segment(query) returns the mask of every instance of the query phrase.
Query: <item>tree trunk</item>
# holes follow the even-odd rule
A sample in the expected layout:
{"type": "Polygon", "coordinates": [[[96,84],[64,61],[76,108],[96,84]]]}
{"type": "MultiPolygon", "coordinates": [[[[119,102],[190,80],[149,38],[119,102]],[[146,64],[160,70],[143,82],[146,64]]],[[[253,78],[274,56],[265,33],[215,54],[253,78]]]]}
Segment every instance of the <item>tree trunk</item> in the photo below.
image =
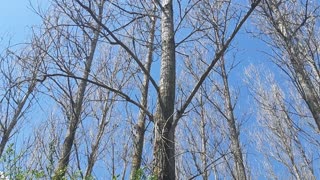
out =
{"type": "Polygon", "coordinates": [[[161,68],[160,81],[160,92],[157,107],[156,117],[154,118],[155,126],[154,134],[155,132],[154,152],[154,164],[153,171],[154,175],[158,177],[159,180],[175,180],[175,144],[174,139],[175,131],[175,127],[173,124],[174,109],[175,95],[175,78],[176,74],[175,49],[174,33],[173,18],[173,5],[172,0],[163,0],[162,3],[161,29],[162,47],[161,68]]]}
{"type": "Polygon", "coordinates": [[[205,118],[205,114],[204,103],[202,99],[202,89],[200,92],[201,96],[200,99],[201,115],[200,128],[201,136],[201,158],[203,171],[203,175],[202,176],[203,180],[207,180],[209,179],[209,175],[207,167],[208,167],[207,152],[207,141],[208,139],[206,131],[207,119],[205,118]]]}
{"type": "Polygon", "coordinates": [[[87,83],[86,79],[88,79],[90,72],[94,55],[96,48],[99,36],[99,29],[101,28],[97,28],[97,30],[95,31],[93,39],[92,38],[91,45],[89,55],[86,60],[85,69],[83,76],[83,80],[80,82],[79,87],[74,105],[72,107],[72,112],[70,112],[71,116],[69,120],[69,125],[66,136],[63,143],[62,152],[60,158],[58,162],[58,165],[55,171],[53,179],[57,180],[62,179],[65,175],[68,166],[73,144],[74,144],[75,136],[78,125],[81,119],[81,115],[84,96],[87,85],[87,83]]]}
{"type": "Polygon", "coordinates": [[[224,94],[226,114],[227,119],[229,128],[231,143],[231,151],[234,157],[236,174],[236,179],[242,180],[246,180],[246,174],[245,167],[243,161],[242,153],[240,143],[239,136],[239,132],[236,126],[236,122],[233,111],[233,107],[232,107],[230,91],[229,87],[227,74],[225,68],[224,58],[222,55],[221,62],[221,70],[224,86],[224,94]]]}
{"type": "MultiPolygon", "coordinates": [[[[264,4],[267,6],[261,6],[264,8],[264,12],[266,16],[275,29],[276,34],[280,37],[284,44],[280,44],[280,47],[283,47],[290,57],[290,65],[292,65],[293,71],[292,77],[296,85],[299,92],[306,103],[315,121],[319,131],[320,131],[320,96],[317,92],[317,90],[313,84],[310,77],[311,75],[308,74],[308,70],[305,68],[306,56],[303,54],[307,53],[305,48],[306,44],[299,44],[304,41],[298,36],[302,36],[298,33],[298,29],[302,29],[302,27],[306,25],[305,22],[301,22],[300,23],[298,19],[297,22],[293,22],[292,19],[288,19],[288,17],[282,15],[282,11],[285,9],[280,9],[279,6],[275,6],[273,2],[264,4]],[[297,30],[295,25],[301,23],[297,30]]],[[[319,72],[315,70],[316,75],[314,76],[318,77],[319,72]]],[[[305,5],[306,7],[309,5],[305,5]]],[[[307,37],[303,37],[304,39],[307,37]]]]}
{"type": "Polygon", "coordinates": [[[320,99],[316,89],[312,83],[310,78],[308,74],[305,69],[303,62],[300,62],[303,60],[298,59],[302,56],[301,55],[299,56],[300,49],[290,48],[289,48],[291,52],[289,52],[290,56],[291,56],[290,60],[294,70],[295,76],[294,78],[296,82],[299,91],[302,97],[305,101],[317,125],[319,132],[320,130],[320,99]]]}
{"type": "MultiPolygon", "coordinates": [[[[137,124],[135,128],[136,133],[133,140],[134,146],[132,161],[132,167],[130,175],[130,179],[137,179],[137,173],[141,166],[142,154],[144,143],[145,126],[146,116],[146,112],[142,109],[140,109],[138,120],[137,124]]],[[[156,19],[155,17],[151,17],[151,28],[148,43],[148,51],[146,59],[146,70],[150,73],[151,66],[152,62],[153,50],[154,37],[155,33],[155,27],[156,19]]],[[[147,104],[149,85],[149,79],[150,79],[148,74],[144,74],[143,85],[141,89],[141,104],[146,110],[147,108],[147,104]]]]}
{"type": "MultiPolygon", "coordinates": [[[[4,151],[5,147],[9,140],[13,130],[21,117],[22,112],[23,114],[23,109],[29,97],[34,90],[36,86],[36,75],[37,73],[35,72],[26,93],[19,103],[15,111],[12,119],[8,127],[4,129],[0,144],[0,157],[1,157],[4,151]]],[[[36,70],[37,72],[37,69],[36,70]]]]}

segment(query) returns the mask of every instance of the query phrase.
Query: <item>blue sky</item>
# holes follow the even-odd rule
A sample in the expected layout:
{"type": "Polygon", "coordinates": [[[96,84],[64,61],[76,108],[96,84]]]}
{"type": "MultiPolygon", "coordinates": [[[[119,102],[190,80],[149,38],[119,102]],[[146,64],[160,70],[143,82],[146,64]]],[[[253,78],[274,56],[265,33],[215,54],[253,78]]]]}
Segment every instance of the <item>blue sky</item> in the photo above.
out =
{"type": "MultiPolygon", "coordinates": [[[[33,10],[30,4],[30,2],[35,5],[40,3],[36,2],[41,0],[5,0],[0,7],[0,39],[4,38],[0,43],[0,52],[10,39],[12,44],[20,43],[27,41],[31,34],[30,28],[35,25],[39,25],[41,22],[41,20],[37,14],[33,10]]],[[[252,39],[247,36],[243,34],[236,38],[236,42],[240,43],[242,48],[247,50],[238,54],[243,54],[239,57],[244,64],[254,61],[262,61],[261,56],[257,55],[256,53],[252,53],[262,45],[258,42],[252,39]]],[[[236,77],[234,81],[239,81],[242,73],[242,69],[241,71],[234,71],[236,77]]],[[[159,72],[155,73],[157,81],[158,83],[158,73],[159,72]]],[[[155,62],[159,64],[159,61],[155,62]]],[[[152,67],[158,67],[157,65],[152,67]]]]}
{"type": "MultiPolygon", "coordinates": [[[[4,0],[0,8],[0,53],[5,46],[11,38],[11,44],[21,43],[27,41],[31,34],[30,27],[41,24],[41,20],[37,14],[33,11],[31,7],[30,2],[35,5],[40,4],[36,1],[41,1],[42,6],[44,1],[39,0],[4,0]]],[[[249,64],[253,64],[268,63],[269,69],[271,64],[268,60],[268,57],[262,53],[256,51],[262,49],[266,50],[267,46],[262,43],[258,40],[250,38],[243,32],[237,36],[235,43],[238,44],[241,50],[237,58],[239,58],[241,62],[241,66],[239,67],[232,73],[233,79],[230,80],[231,84],[235,84],[241,87],[241,97],[243,101],[248,101],[248,95],[245,87],[243,87],[242,82],[238,79],[241,79],[243,75],[243,69],[249,64]]],[[[238,104],[239,111],[247,108],[247,104],[238,104]]],[[[253,150],[248,148],[251,154],[255,153],[253,150]]],[[[257,160],[252,162],[255,164],[257,160]]],[[[250,24],[245,25],[250,27],[250,24]]],[[[159,61],[155,62],[159,64],[159,61]]],[[[254,155],[252,158],[256,158],[254,155]]]]}
{"type": "Polygon", "coordinates": [[[40,24],[41,20],[32,9],[30,3],[36,4],[37,0],[4,0],[0,7],[0,38],[3,39],[1,43],[2,45],[10,40],[14,43],[18,43],[22,41],[26,41],[30,34],[30,28],[34,25],[40,24]]]}

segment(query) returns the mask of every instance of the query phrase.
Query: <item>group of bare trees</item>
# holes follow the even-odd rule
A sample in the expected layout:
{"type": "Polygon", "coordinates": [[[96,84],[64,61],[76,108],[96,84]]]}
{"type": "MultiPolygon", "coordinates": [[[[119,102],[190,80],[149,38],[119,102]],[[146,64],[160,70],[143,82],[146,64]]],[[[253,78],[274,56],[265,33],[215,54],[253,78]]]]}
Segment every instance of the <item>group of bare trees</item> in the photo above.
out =
{"type": "Polygon", "coordinates": [[[187,1],[159,0],[146,1],[136,0],[120,1],[98,0],[51,0],[47,9],[35,8],[42,21],[41,26],[33,28],[30,42],[9,47],[1,51],[0,78],[1,83],[0,90],[0,169],[8,177],[14,179],[18,177],[54,179],[122,179],[245,179],[274,178],[315,179],[320,176],[319,163],[320,129],[320,40],[318,36],[320,29],[320,3],[307,0],[255,0],[248,2],[232,0],[191,0],[187,1]],[[249,66],[244,66],[243,59],[248,57],[239,55],[248,52],[245,47],[239,47],[236,41],[246,41],[243,37],[265,43],[264,49],[256,48],[254,53],[266,58],[254,59],[249,66]],[[5,168],[13,163],[24,163],[15,173],[5,168]],[[268,67],[260,64],[273,65],[268,67]]]}

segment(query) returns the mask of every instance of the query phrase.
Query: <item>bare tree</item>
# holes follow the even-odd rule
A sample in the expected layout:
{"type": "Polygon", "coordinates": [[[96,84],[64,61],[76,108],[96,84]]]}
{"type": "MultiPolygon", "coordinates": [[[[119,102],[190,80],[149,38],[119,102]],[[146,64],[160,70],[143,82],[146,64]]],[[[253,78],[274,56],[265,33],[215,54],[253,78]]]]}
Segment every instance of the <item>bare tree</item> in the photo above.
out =
{"type": "MultiPolygon", "coordinates": [[[[160,178],[158,179],[175,179],[175,165],[174,161],[175,157],[174,149],[174,136],[175,128],[179,120],[184,114],[186,109],[203,82],[214,66],[228,47],[244,23],[260,1],[258,0],[253,3],[246,14],[238,23],[234,30],[230,34],[230,38],[226,40],[223,46],[216,54],[209,65],[206,69],[190,94],[175,115],[174,111],[175,91],[175,76],[176,70],[175,53],[176,45],[174,40],[175,36],[173,6],[173,1],[164,1],[161,3],[157,1],[157,5],[160,6],[162,15],[161,22],[161,38],[162,36],[161,45],[161,64],[160,83],[159,88],[144,66],[140,59],[129,45],[122,40],[123,36],[117,34],[116,31],[107,26],[100,21],[95,13],[91,8],[80,1],[76,1],[82,8],[88,12],[97,23],[99,23],[104,31],[103,36],[111,43],[118,45],[128,53],[137,64],[142,71],[144,73],[150,77],[150,81],[157,92],[157,100],[158,102],[156,116],[154,117],[155,129],[154,160],[154,174],[160,178]]],[[[144,14],[136,14],[125,11],[129,17],[132,17],[125,26],[119,26],[122,30],[126,29],[128,25],[135,21],[136,19],[144,16],[144,14]],[[137,16],[133,18],[132,15],[139,15],[137,16]]],[[[119,4],[113,2],[113,5],[122,11],[125,10],[120,8],[119,4]]],[[[182,44],[191,36],[188,36],[178,43],[182,44]]],[[[198,30],[196,30],[189,35],[191,35],[198,30]]],[[[139,106],[140,108],[144,109],[143,107],[139,106]]]]}
{"type": "MultiPolygon", "coordinates": [[[[221,77],[222,81],[222,88],[218,88],[223,100],[222,107],[219,107],[216,102],[211,101],[228,123],[228,128],[229,130],[231,143],[230,148],[233,155],[234,160],[235,164],[235,172],[234,179],[247,179],[243,158],[243,154],[241,149],[239,136],[240,132],[234,113],[235,103],[237,102],[232,102],[231,95],[231,91],[229,85],[229,72],[234,68],[231,62],[231,69],[226,71],[225,53],[221,57],[219,65],[220,65],[220,71],[217,71],[221,77]]],[[[214,31],[211,36],[208,34],[208,39],[217,47],[215,48],[219,50],[224,47],[224,43],[227,39],[228,27],[230,23],[230,19],[235,19],[238,17],[235,17],[233,12],[237,11],[237,9],[231,7],[231,1],[227,1],[223,2],[216,2],[216,6],[220,8],[224,13],[220,14],[220,12],[212,13],[211,17],[209,10],[214,12],[214,9],[211,9],[210,2],[205,2],[203,6],[207,8],[202,10],[203,14],[202,18],[210,17],[211,18],[206,19],[211,26],[213,26],[214,31]],[[225,24],[221,27],[216,27],[214,26],[218,24],[225,24]]]]}
{"type": "Polygon", "coordinates": [[[221,74],[223,81],[224,88],[223,95],[224,95],[225,113],[224,115],[228,123],[230,133],[231,145],[231,151],[234,157],[235,165],[235,169],[236,173],[235,178],[238,179],[246,179],[246,172],[244,164],[242,149],[241,148],[239,135],[240,133],[239,127],[237,127],[237,122],[234,113],[234,104],[232,104],[230,91],[228,79],[228,75],[226,71],[224,59],[224,57],[222,57],[221,62],[221,74]]]}
{"type": "Polygon", "coordinates": [[[212,69],[224,53],[243,24],[258,4],[260,0],[253,2],[248,12],[239,22],[235,28],[230,34],[231,34],[230,38],[226,40],[222,47],[217,52],[215,56],[199,79],[192,91],[180,108],[175,117],[174,110],[174,104],[170,101],[175,99],[174,93],[175,81],[175,53],[171,51],[174,49],[173,24],[173,19],[172,10],[173,6],[172,1],[164,1],[162,4],[162,52],[161,70],[160,81],[160,98],[158,101],[157,115],[155,118],[155,141],[154,150],[156,163],[155,174],[161,179],[175,179],[174,154],[174,132],[179,120],[185,112],[186,109],[189,105],[193,98],[212,69]],[[166,160],[162,159],[166,157],[166,160]],[[159,112],[161,116],[159,117],[159,112]],[[162,153],[158,153],[162,151],[162,153]]]}
{"type": "Polygon", "coordinates": [[[271,55],[278,66],[285,71],[295,84],[297,90],[306,103],[310,111],[319,130],[320,130],[320,103],[319,86],[320,82],[319,59],[319,52],[318,48],[319,42],[317,35],[319,32],[316,27],[319,22],[319,4],[314,1],[287,1],[273,0],[271,1],[266,1],[260,5],[257,21],[261,30],[264,34],[265,39],[269,39],[272,41],[267,43],[272,46],[273,52],[271,55]]]}
{"type": "MultiPolygon", "coordinates": [[[[147,116],[146,112],[142,109],[140,109],[139,114],[138,121],[135,127],[136,132],[134,136],[134,147],[132,161],[131,173],[130,178],[133,179],[137,179],[138,171],[140,169],[141,165],[142,155],[144,143],[144,136],[146,129],[145,125],[147,116]]],[[[151,70],[151,67],[153,58],[154,44],[156,20],[156,18],[151,16],[150,19],[150,32],[147,44],[148,48],[148,51],[146,57],[145,68],[150,74],[151,70]]],[[[144,74],[143,79],[143,83],[141,89],[141,105],[147,109],[148,109],[148,105],[147,100],[148,100],[149,82],[150,77],[146,74],[144,74]]],[[[154,8],[155,10],[155,5],[154,8]]]]}
{"type": "Polygon", "coordinates": [[[175,149],[174,142],[175,128],[173,122],[174,111],[175,95],[176,64],[175,53],[174,23],[173,8],[173,2],[170,0],[163,0],[161,6],[162,13],[161,20],[161,36],[162,44],[161,69],[159,91],[159,96],[156,115],[154,119],[155,126],[154,159],[154,174],[157,175],[159,180],[166,179],[175,179],[175,149]]]}
{"type": "Polygon", "coordinates": [[[30,148],[29,160],[25,167],[31,169],[43,170],[44,177],[52,177],[54,172],[55,165],[59,158],[59,154],[58,151],[60,142],[63,138],[63,126],[60,120],[64,117],[58,112],[57,107],[53,107],[52,110],[48,116],[43,122],[39,122],[33,132],[34,134],[34,140],[32,146],[28,147],[30,148]]]}
{"type": "MultiPolygon", "coordinates": [[[[75,4],[62,1],[55,1],[56,10],[58,14],[44,16],[43,18],[46,30],[44,36],[50,38],[50,50],[46,51],[46,53],[55,64],[54,65],[64,73],[68,75],[72,74],[74,70],[72,68],[77,67],[80,61],[84,61],[83,73],[81,76],[82,80],[76,85],[77,89],[74,95],[72,91],[73,88],[69,79],[68,89],[63,89],[62,85],[55,79],[51,78],[68,98],[69,103],[60,101],[65,111],[68,123],[68,129],[62,145],[62,150],[60,155],[53,179],[60,179],[64,177],[69,163],[70,157],[75,140],[76,132],[81,119],[82,110],[85,92],[86,92],[87,82],[95,54],[98,41],[100,34],[100,25],[91,25],[90,19],[84,17],[85,15],[77,11],[76,7],[69,8],[75,4]],[[73,26],[77,27],[80,32],[74,31],[71,27],[73,26]],[[69,19],[63,19],[63,17],[68,17],[69,19]],[[85,43],[81,44],[81,39],[85,43]],[[78,16],[82,16],[82,18],[76,17],[78,16]]],[[[99,18],[102,19],[103,9],[103,1],[99,2],[89,3],[93,5],[97,8],[99,18]]],[[[44,81],[50,72],[46,72],[42,81],[44,81]]]]}
{"type": "MultiPolygon", "coordinates": [[[[213,78],[208,74],[207,81],[211,82],[209,83],[203,82],[199,89],[203,88],[201,94],[207,103],[211,105],[213,109],[217,109],[215,113],[218,113],[222,116],[218,118],[225,119],[227,123],[226,128],[221,131],[225,131],[231,140],[230,145],[230,149],[233,156],[234,164],[233,168],[230,159],[226,158],[226,165],[230,170],[232,177],[236,179],[247,179],[246,171],[243,159],[243,155],[240,144],[238,123],[234,114],[235,102],[232,102],[229,84],[229,73],[234,66],[231,62],[231,69],[226,71],[225,52],[221,54],[218,65],[220,66],[214,70],[221,79],[213,78]],[[212,90],[207,88],[207,86],[216,88],[216,91],[212,92],[212,90]],[[217,98],[212,98],[213,94],[217,94],[217,98]],[[216,83],[220,81],[222,83],[216,83]]],[[[221,1],[214,2],[208,1],[204,1],[199,4],[199,11],[202,13],[195,13],[194,17],[195,21],[201,23],[207,29],[211,29],[204,36],[206,41],[202,40],[201,46],[204,46],[212,51],[219,53],[223,48],[228,40],[229,33],[232,33],[230,26],[232,26],[234,20],[238,18],[237,12],[239,7],[232,6],[231,1],[221,1]]],[[[201,54],[196,56],[201,61],[197,62],[192,62],[192,60],[186,60],[186,68],[193,77],[193,78],[197,80],[201,79],[201,75],[206,71],[206,67],[211,62],[206,59],[211,53],[196,47],[195,50],[196,54],[201,54]]],[[[201,102],[194,104],[200,104],[197,106],[203,106],[201,102]]],[[[197,105],[194,105],[196,110],[197,105]]],[[[201,118],[205,118],[202,115],[201,118]]],[[[220,123],[219,126],[223,126],[220,123]]],[[[210,137],[209,133],[208,137],[210,137]]]]}
{"type": "MultiPolygon", "coordinates": [[[[299,103],[299,98],[296,98],[297,94],[290,94],[290,92],[284,92],[272,73],[260,70],[260,68],[249,67],[246,72],[247,74],[249,86],[257,104],[258,110],[258,126],[253,134],[253,138],[256,140],[257,148],[265,157],[264,168],[276,177],[282,177],[283,172],[288,172],[294,179],[317,179],[314,173],[317,168],[313,165],[319,156],[316,151],[311,150],[314,149],[318,149],[320,145],[316,133],[311,131],[306,131],[309,125],[305,123],[309,119],[305,109],[301,109],[301,100],[299,103]],[[282,169],[280,175],[278,169],[280,168],[282,169]]],[[[286,88],[294,88],[287,84],[286,88]]]]}
{"type": "Polygon", "coordinates": [[[41,49],[37,48],[37,44],[40,43],[36,38],[31,43],[24,48],[22,46],[21,50],[15,51],[8,48],[1,58],[1,79],[2,83],[1,88],[2,96],[0,100],[1,106],[1,112],[0,131],[1,135],[0,150],[0,155],[1,157],[7,144],[10,139],[15,133],[15,129],[24,118],[24,116],[27,111],[31,106],[36,91],[36,87],[38,83],[37,79],[39,75],[39,70],[45,56],[44,52],[41,49]]]}
{"type": "MultiPolygon", "coordinates": [[[[223,23],[210,22],[210,17],[199,22],[195,19],[191,20],[191,13],[208,13],[208,17],[218,12],[211,9],[205,12],[206,6],[214,1],[190,1],[185,4],[180,1],[165,0],[146,3],[142,1],[129,1],[119,2],[100,0],[89,1],[79,0],[66,1],[62,0],[54,0],[50,13],[43,15],[43,40],[47,43],[36,46],[46,54],[45,64],[42,77],[36,80],[43,83],[46,93],[54,102],[59,107],[62,127],[67,136],[56,141],[52,140],[53,144],[58,146],[53,151],[58,162],[49,162],[55,166],[54,173],[52,167],[48,168],[48,174],[52,173],[54,179],[60,179],[68,175],[72,177],[75,171],[80,171],[80,177],[84,178],[90,176],[98,158],[98,149],[110,158],[107,164],[113,177],[122,176],[125,180],[129,161],[127,157],[131,152],[129,147],[132,143],[128,136],[121,137],[121,142],[110,136],[110,148],[101,145],[102,137],[106,135],[105,129],[109,121],[105,118],[111,107],[128,110],[118,114],[117,118],[123,118],[121,129],[126,132],[132,130],[128,124],[134,121],[129,118],[135,118],[134,112],[139,112],[137,128],[137,136],[133,142],[135,149],[131,174],[131,178],[141,166],[144,134],[146,115],[154,123],[153,156],[153,175],[160,179],[176,179],[176,172],[175,131],[181,118],[188,115],[188,109],[197,93],[216,65],[222,58],[240,29],[261,0],[257,0],[245,8],[246,12],[243,16],[240,12],[233,11],[232,21],[233,25],[228,27],[223,23]],[[230,28],[218,46],[214,48],[211,55],[193,84],[187,84],[188,88],[180,98],[181,105],[176,107],[176,73],[181,70],[177,67],[177,55],[188,56],[192,58],[192,54],[183,54],[181,50],[188,46],[197,45],[204,49],[208,48],[201,45],[201,39],[208,41],[211,37],[206,35],[222,30],[230,28]],[[97,57],[102,54],[102,44],[107,44],[115,51],[109,55],[114,57],[126,68],[114,76],[100,76],[99,66],[96,62],[97,57]],[[86,120],[91,120],[95,114],[98,124],[95,129],[97,134],[92,136],[87,132],[86,120]],[[151,60],[160,60],[160,78],[159,86],[156,82],[158,71],[152,72],[151,60]],[[156,107],[155,115],[148,107],[152,104],[146,101],[149,93],[156,107]],[[102,113],[97,113],[97,109],[93,109],[94,104],[91,99],[99,101],[102,113]],[[101,94],[106,97],[96,98],[92,93],[103,90],[107,91],[101,94]],[[156,18],[160,19],[160,31],[157,31],[156,18]],[[141,103],[136,98],[137,90],[141,95],[141,103]],[[155,9],[161,10],[161,18],[158,18],[155,9]],[[144,76],[142,82],[135,84],[140,77],[144,76]],[[119,101],[125,102],[118,106],[114,103],[119,101]],[[121,174],[119,168],[120,164],[124,165],[121,174]],[[108,82],[105,78],[111,78],[112,83],[108,82]],[[87,167],[82,166],[83,161],[87,163],[87,167]],[[152,27],[144,31],[143,27],[152,27]],[[112,105],[106,102],[111,99],[112,105]],[[149,82],[154,89],[148,87],[149,82]],[[85,161],[83,153],[88,157],[85,161]],[[122,82],[119,77],[125,77],[122,82]]],[[[233,138],[232,145],[236,167],[236,173],[235,177],[246,178],[235,119],[232,114],[230,95],[226,78],[224,80],[226,88],[224,92],[226,104],[224,108],[230,110],[224,113],[227,117],[233,138]]],[[[200,159],[203,159],[202,169],[198,172],[208,178],[207,170],[216,160],[214,156],[210,157],[210,163],[203,154],[207,154],[204,113],[200,113],[202,126],[202,146],[200,151],[204,152],[200,159]]],[[[219,152],[227,166],[232,169],[225,152],[219,152]]],[[[42,158],[52,159],[53,155],[48,155],[42,158]]],[[[227,10],[228,6],[222,6],[221,9],[227,10]]],[[[58,127],[52,123],[53,130],[58,127]]],[[[231,6],[231,1],[225,1],[231,6]]],[[[45,143],[44,139],[38,141],[45,143]]],[[[225,18],[231,17],[225,14],[225,18]]]]}
{"type": "MultiPolygon", "coordinates": [[[[93,36],[94,37],[88,37],[91,42],[89,52],[86,53],[85,60],[85,69],[82,78],[85,79],[80,82],[78,90],[76,94],[75,100],[73,104],[71,104],[72,110],[70,113],[69,121],[69,125],[65,140],[64,141],[60,159],[57,168],[55,172],[54,179],[60,179],[65,175],[66,169],[68,165],[73,144],[74,144],[75,134],[78,126],[81,119],[81,115],[84,95],[85,91],[86,91],[87,81],[91,68],[92,62],[94,58],[94,53],[95,53],[98,40],[100,31],[99,24],[94,31],[93,36]]],[[[97,4],[97,5],[99,9],[99,15],[100,19],[101,19],[103,11],[102,10],[103,4],[97,4]]]]}

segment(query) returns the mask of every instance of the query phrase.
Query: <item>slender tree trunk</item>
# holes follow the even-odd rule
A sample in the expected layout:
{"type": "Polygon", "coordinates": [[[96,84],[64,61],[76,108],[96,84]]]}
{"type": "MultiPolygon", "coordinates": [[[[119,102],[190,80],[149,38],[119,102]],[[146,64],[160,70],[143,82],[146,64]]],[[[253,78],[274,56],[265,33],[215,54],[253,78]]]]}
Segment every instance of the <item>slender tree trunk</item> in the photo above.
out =
{"type": "Polygon", "coordinates": [[[221,70],[224,86],[224,92],[226,115],[228,123],[230,135],[231,143],[231,151],[234,157],[236,174],[236,178],[240,180],[246,180],[246,174],[240,143],[239,136],[239,132],[236,126],[236,122],[233,111],[233,107],[232,107],[230,91],[229,87],[227,74],[225,68],[224,58],[222,55],[221,62],[221,70]]]}
{"type": "MultiPolygon", "coordinates": [[[[63,143],[62,152],[60,158],[58,162],[58,165],[55,171],[53,179],[58,180],[62,179],[65,175],[68,166],[73,144],[74,144],[75,136],[78,125],[81,119],[81,115],[84,96],[87,85],[87,81],[86,80],[89,76],[97,44],[100,32],[99,33],[100,25],[99,28],[94,32],[94,36],[91,42],[91,45],[89,55],[87,58],[85,66],[85,70],[83,75],[83,79],[85,79],[80,82],[79,87],[74,105],[72,108],[71,116],[69,120],[69,125],[66,136],[63,143]]],[[[100,16],[101,18],[101,14],[102,10],[100,10],[100,16]]]]}
{"type": "MultiPolygon", "coordinates": [[[[286,18],[288,17],[282,17],[282,10],[272,2],[264,4],[263,8],[266,16],[275,29],[276,34],[280,37],[283,42],[279,47],[283,47],[290,57],[290,62],[293,68],[293,78],[297,86],[299,92],[306,103],[317,125],[319,132],[320,130],[320,98],[316,88],[313,84],[307,70],[304,68],[307,63],[306,57],[303,54],[307,52],[303,46],[307,45],[300,45],[301,39],[297,36],[301,36],[294,30],[292,25],[301,22],[294,22],[286,18]]],[[[315,69],[315,73],[316,78],[319,77],[319,72],[315,69]]],[[[305,25],[304,21],[299,28],[300,30],[305,25]]],[[[315,66],[311,65],[311,69],[315,66]]]]}
{"type": "Polygon", "coordinates": [[[203,169],[204,171],[202,176],[203,180],[208,180],[209,178],[208,170],[206,169],[208,165],[207,156],[207,142],[206,125],[206,120],[204,110],[202,99],[202,96],[201,99],[201,132],[201,158],[203,169]]]}
{"type": "MultiPolygon", "coordinates": [[[[134,147],[132,159],[132,166],[130,175],[130,179],[137,179],[137,173],[141,166],[142,155],[144,143],[145,125],[146,117],[146,113],[144,110],[140,109],[138,120],[137,124],[135,128],[136,133],[133,141],[134,145],[134,147]]],[[[146,70],[150,73],[151,66],[152,62],[153,51],[153,47],[155,31],[156,18],[154,17],[150,17],[151,19],[151,28],[148,43],[148,51],[146,59],[146,70]]],[[[149,75],[145,74],[144,73],[143,85],[141,89],[141,104],[146,110],[147,108],[147,104],[149,85],[149,75]]]]}
{"type": "Polygon", "coordinates": [[[4,129],[3,135],[1,139],[0,146],[0,157],[1,157],[4,151],[5,147],[9,140],[13,130],[18,122],[22,113],[26,103],[29,97],[34,90],[36,86],[36,72],[35,72],[26,93],[22,99],[19,103],[15,111],[11,121],[8,127],[4,129]]]}
{"type": "Polygon", "coordinates": [[[302,50],[298,49],[290,48],[291,52],[289,52],[291,57],[291,63],[293,67],[295,73],[295,77],[294,78],[296,81],[298,85],[298,89],[302,97],[305,101],[310,110],[311,113],[317,125],[319,132],[320,130],[320,98],[318,94],[316,89],[312,83],[311,80],[304,67],[304,65],[299,58],[299,52],[302,50]]]}
{"type": "Polygon", "coordinates": [[[153,173],[157,176],[159,180],[175,180],[175,141],[174,137],[175,133],[175,126],[173,126],[174,107],[175,97],[175,80],[176,76],[175,47],[174,35],[173,14],[173,5],[172,0],[163,0],[162,3],[161,29],[162,47],[161,68],[160,81],[160,93],[157,106],[157,110],[156,115],[154,119],[155,124],[155,128],[154,132],[155,134],[154,151],[154,166],[153,173]]]}
{"type": "Polygon", "coordinates": [[[10,123],[8,127],[4,127],[4,128],[0,144],[0,157],[1,157],[4,151],[5,147],[8,142],[16,125],[21,117],[22,113],[23,115],[23,110],[30,96],[34,91],[36,87],[37,83],[37,77],[40,65],[41,65],[42,61],[42,59],[37,59],[40,57],[35,57],[35,67],[33,72],[32,73],[32,78],[29,83],[29,86],[23,97],[18,103],[10,123]]]}

